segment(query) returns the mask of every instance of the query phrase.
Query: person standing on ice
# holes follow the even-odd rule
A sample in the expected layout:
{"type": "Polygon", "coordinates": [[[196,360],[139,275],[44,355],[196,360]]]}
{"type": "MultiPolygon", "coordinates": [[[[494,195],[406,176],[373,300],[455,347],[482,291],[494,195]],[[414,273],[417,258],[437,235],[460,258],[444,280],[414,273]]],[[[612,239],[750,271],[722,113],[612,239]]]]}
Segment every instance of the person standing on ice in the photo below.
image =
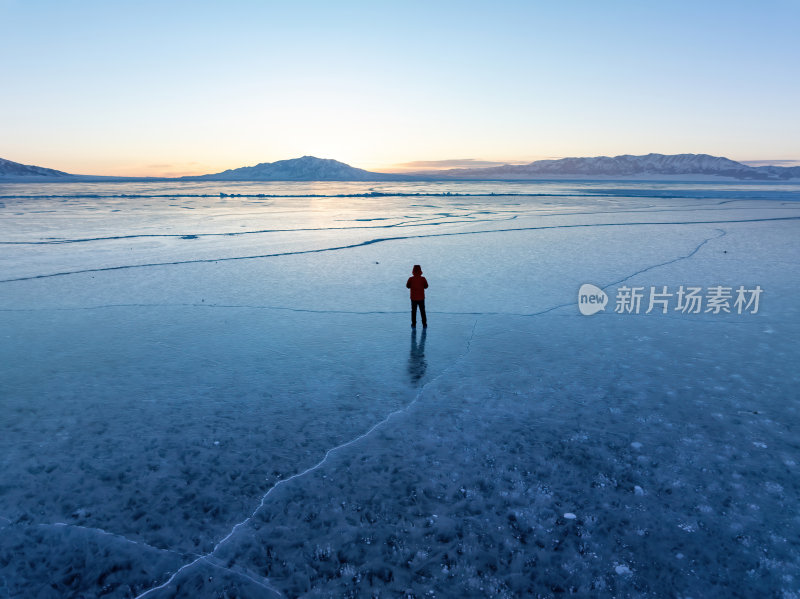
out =
{"type": "Polygon", "coordinates": [[[417,306],[419,309],[423,328],[427,328],[427,323],[425,307],[425,289],[428,288],[428,282],[422,275],[422,270],[420,265],[414,265],[412,271],[412,275],[407,281],[406,287],[410,289],[412,329],[416,327],[416,318],[417,306]]]}

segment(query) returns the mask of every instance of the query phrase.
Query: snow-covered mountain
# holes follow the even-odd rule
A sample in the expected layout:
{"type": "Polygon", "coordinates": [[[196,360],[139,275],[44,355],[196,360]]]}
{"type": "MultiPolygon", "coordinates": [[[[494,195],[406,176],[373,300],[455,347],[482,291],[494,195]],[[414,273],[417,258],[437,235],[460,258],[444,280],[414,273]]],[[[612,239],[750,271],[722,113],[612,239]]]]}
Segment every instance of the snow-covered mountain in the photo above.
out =
{"type": "Polygon", "coordinates": [[[774,166],[752,167],[726,158],[702,154],[687,154],[667,155],[651,153],[643,156],[625,155],[610,157],[606,156],[537,161],[524,165],[507,165],[496,167],[469,169],[453,169],[426,174],[446,178],[485,179],[525,179],[549,176],[589,177],[594,176],[629,177],[642,176],[647,177],[663,175],[706,175],[758,180],[780,180],[800,177],[800,167],[778,167],[774,166]]]}
{"type": "MultiPolygon", "coordinates": [[[[800,167],[762,166],[752,167],[726,158],[702,154],[680,154],[674,155],[648,154],[640,156],[630,155],[569,158],[554,160],[542,160],[523,165],[508,165],[485,168],[467,168],[395,174],[366,171],[332,159],[322,159],[310,156],[227,170],[216,174],[182,177],[178,180],[245,181],[398,181],[459,179],[478,180],[518,180],[555,178],[588,179],[592,178],[649,179],[682,177],[720,177],[747,180],[779,181],[800,178],[800,167]]],[[[52,169],[18,163],[0,158],[0,182],[27,182],[64,180],[73,181],[143,181],[169,180],[169,178],[120,177],[75,175],[52,169]]]]}
{"type": "Polygon", "coordinates": [[[753,167],[758,171],[767,174],[770,179],[776,179],[780,180],[791,179],[796,179],[800,178],[800,166],[784,167],[768,165],[769,166],[763,166],[753,167]]]}
{"type": "Polygon", "coordinates": [[[248,181],[366,181],[389,180],[402,180],[408,178],[398,175],[372,172],[350,166],[344,163],[331,159],[322,159],[311,156],[304,156],[296,159],[283,160],[270,163],[261,163],[254,166],[231,169],[219,173],[199,176],[185,177],[182,179],[199,180],[248,181]]]}
{"type": "Polygon", "coordinates": [[[34,177],[38,178],[45,177],[49,178],[72,177],[72,175],[62,171],[36,166],[23,164],[0,158],[0,179],[5,178],[25,178],[34,177]]]}

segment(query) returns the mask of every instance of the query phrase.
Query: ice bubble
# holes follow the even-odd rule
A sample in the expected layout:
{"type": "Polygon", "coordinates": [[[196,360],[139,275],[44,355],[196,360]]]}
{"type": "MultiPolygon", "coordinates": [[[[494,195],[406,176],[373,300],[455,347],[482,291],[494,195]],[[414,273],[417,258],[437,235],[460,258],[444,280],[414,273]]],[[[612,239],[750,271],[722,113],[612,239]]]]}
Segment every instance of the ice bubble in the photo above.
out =
{"type": "Polygon", "coordinates": [[[628,575],[632,574],[632,572],[630,568],[626,565],[617,565],[615,568],[615,572],[619,575],[628,575]]]}
{"type": "Polygon", "coordinates": [[[634,491],[637,496],[642,496],[645,494],[643,489],[641,486],[637,485],[634,487],[634,491]]]}
{"type": "Polygon", "coordinates": [[[630,444],[633,449],[638,450],[642,448],[643,444],[637,441],[635,441],[630,444]]]}
{"type": "Polygon", "coordinates": [[[572,520],[576,519],[576,515],[574,513],[568,512],[566,513],[564,513],[563,517],[568,520],[572,520]]]}

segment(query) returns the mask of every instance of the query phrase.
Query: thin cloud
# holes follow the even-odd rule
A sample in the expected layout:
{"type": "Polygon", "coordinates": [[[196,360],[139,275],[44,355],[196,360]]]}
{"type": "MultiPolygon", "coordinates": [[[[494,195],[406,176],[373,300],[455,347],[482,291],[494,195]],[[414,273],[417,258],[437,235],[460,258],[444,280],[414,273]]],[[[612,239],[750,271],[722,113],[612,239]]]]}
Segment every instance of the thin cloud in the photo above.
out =
{"type": "Polygon", "coordinates": [[[395,167],[411,169],[415,168],[438,169],[463,168],[490,167],[510,164],[510,162],[505,162],[484,160],[468,158],[462,159],[430,160],[414,161],[396,164],[395,167]]]}
{"type": "Polygon", "coordinates": [[[195,166],[200,165],[200,163],[196,161],[190,161],[188,162],[173,163],[157,164],[150,164],[146,165],[146,168],[157,169],[166,169],[178,167],[195,166]]]}
{"type": "Polygon", "coordinates": [[[144,173],[136,176],[167,177],[171,177],[192,176],[206,174],[210,172],[214,172],[213,169],[210,170],[201,163],[196,161],[190,161],[186,162],[148,164],[143,167],[144,173]]]}
{"type": "Polygon", "coordinates": [[[202,171],[195,170],[191,171],[177,171],[165,172],[158,176],[171,177],[194,176],[204,175],[209,173],[202,171]]]}
{"type": "Polygon", "coordinates": [[[777,159],[773,160],[744,160],[738,161],[743,164],[754,167],[761,166],[784,166],[788,167],[795,166],[800,166],[800,160],[796,159],[777,159]]]}

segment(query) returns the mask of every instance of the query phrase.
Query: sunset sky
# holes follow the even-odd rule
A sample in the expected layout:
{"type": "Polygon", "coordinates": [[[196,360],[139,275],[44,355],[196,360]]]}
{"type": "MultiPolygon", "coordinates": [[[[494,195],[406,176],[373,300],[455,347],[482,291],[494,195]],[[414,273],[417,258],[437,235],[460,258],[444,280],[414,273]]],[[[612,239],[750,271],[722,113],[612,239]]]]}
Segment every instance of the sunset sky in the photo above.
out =
{"type": "Polygon", "coordinates": [[[788,0],[757,2],[693,1],[434,2],[100,1],[0,0],[0,47],[3,58],[0,103],[0,158],[82,174],[159,175],[199,174],[305,155],[336,159],[375,171],[426,166],[520,162],[550,157],[689,152],[722,155],[739,160],[800,160],[800,34],[800,1],[788,0]]]}

